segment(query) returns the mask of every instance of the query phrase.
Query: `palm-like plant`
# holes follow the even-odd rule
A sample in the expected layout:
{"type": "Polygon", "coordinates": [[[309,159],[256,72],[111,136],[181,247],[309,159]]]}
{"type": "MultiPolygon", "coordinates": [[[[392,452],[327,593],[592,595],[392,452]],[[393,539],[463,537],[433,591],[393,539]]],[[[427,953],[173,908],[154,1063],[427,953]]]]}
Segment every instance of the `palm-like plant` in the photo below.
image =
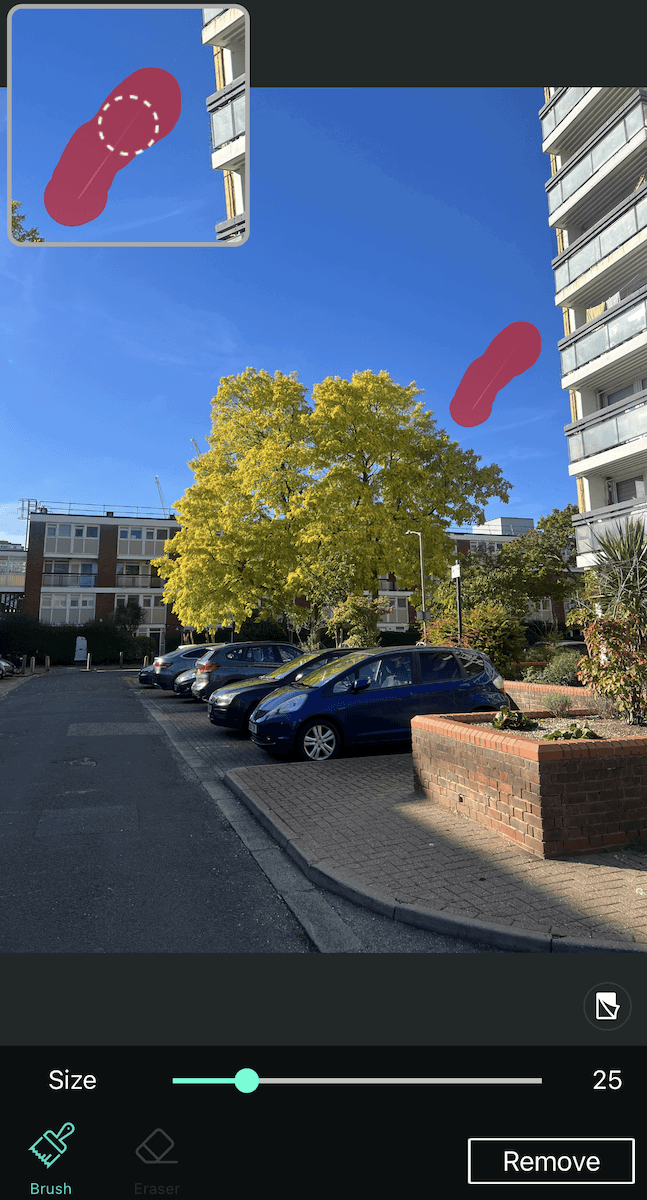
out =
{"type": "Polygon", "coordinates": [[[644,723],[647,715],[647,536],[642,521],[630,519],[617,532],[600,536],[596,563],[586,582],[586,597],[579,611],[568,613],[568,624],[578,623],[583,629],[590,657],[577,665],[580,681],[598,693],[613,699],[630,724],[644,723]]]}
{"type": "Polygon", "coordinates": [[[630,518],[618,532],[599,536],[598,543],[600,548],[596,556],[594,596],[604,613],[614,617],[623,614],[630,614],[637,619],[642,639],[647,638],[647,536],[643,522],[630,518]]]}

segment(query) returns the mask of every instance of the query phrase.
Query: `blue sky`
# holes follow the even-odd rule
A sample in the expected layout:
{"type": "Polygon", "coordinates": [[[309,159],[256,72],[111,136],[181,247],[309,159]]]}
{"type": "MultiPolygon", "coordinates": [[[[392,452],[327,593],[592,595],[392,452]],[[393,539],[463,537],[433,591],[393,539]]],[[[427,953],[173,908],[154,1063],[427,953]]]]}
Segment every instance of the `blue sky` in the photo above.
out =
{"type": "MultiPolygon", "coordinates": [[[[158,506],[155,475],[159,475],[167,505],[178,500],[193,478],[187,463],[210,430],[210,403],[221,377],[252,368],[296,373],[308,389],[326,376],[385,370],[401,385],[415,380],[440,425],[464,448],[474,449],[484,464],[497,463],[513,485],[508,506],[494,500],[485,514],[537,518],[576,499],[562,427],[569,419],[568,394],[561,391],[557,341],[563,334],[561,311],[555,308],[550,260],[556,253],[555,235],[548,227],[544,183],[550,172],[537,116],[544,89],[533,88],[251,89],[251,234],[244,246],[227,248],[15,247],[5,237],[0,260],[3,375],[7,381],[0,416],[4,446],[0,504],[0,536],[20,540],[25,526],[15,517],[19,497],[101,504],[158,506]],[[453,424],[448,406],[467,367],[501,329],[513,321],[531,321],[542,334],[542,352],[536,364],[501,391],[488,421],[470,430],[453,424]]],[[[110,197],[102,221],[128,226],[148,213],[157,236],[177,223],[165,213],[180,209],[182,232],[202,239],[225,214],[221,175],[210,168],[206,98],[215,88],[211,52],[200,45],[201,12],[168,13],[142,61],[122,32],[103,37],[109,15],[100,11],[39,13],[40,37],[17,71],[13,198],[21,201],[27,222],[47,237],[53,224],[43,208],[42,191],[69,135],[95,112],[107,90],[140,66],[160,66],[175,73],[183,89],[182,152],[169,146],[169,158],[137,178],[128,196],[110,197]],[[42,124],[41,93],[68,71],[97,99],[42,124]],[[174,170],[181,152],[186,171],[174,170]]]]}

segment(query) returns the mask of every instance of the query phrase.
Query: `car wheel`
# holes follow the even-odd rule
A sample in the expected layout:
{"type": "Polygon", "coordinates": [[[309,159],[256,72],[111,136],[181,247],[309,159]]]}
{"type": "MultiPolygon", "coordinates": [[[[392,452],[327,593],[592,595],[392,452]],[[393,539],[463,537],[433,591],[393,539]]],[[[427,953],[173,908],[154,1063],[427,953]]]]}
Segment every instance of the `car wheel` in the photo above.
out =
{"type": "Polygon", "coordinates": [[[301,759],[307,761],[322,761],[335,758],[339,755],[341,748],[341,737],[336,727],[325,721],[320,719],[304,725],[297,738],[297,750],[301,759]]]}

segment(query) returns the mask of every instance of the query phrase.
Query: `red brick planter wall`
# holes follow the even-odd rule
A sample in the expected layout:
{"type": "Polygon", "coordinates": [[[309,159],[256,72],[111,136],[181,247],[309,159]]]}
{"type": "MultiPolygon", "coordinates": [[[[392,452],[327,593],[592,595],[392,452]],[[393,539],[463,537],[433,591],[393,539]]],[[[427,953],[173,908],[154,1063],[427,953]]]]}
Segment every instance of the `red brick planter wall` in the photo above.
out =
{"type": "MultiPolygon", "coordinates": [[[[541,858],[596,852],[607,846],[620,845],[638,838],[647,840],[647,737],[560,743],[536,741],[511,732],[493,730],[489,713],[418,717],[412,721],[412,732],[415,791],[499,834],[541,858]]],[[[582,689],[562,689],[582,693],[582,689]]]]}
{"type": "Polygon", "coordinates": [[[594,706],[595,702],[593,695],[588,689],[581,687],[567,687],[559,685],[539,684],[522,681],[505,681],[505,690],[520,710],[525,711],[531,708],[541,708],[543,698],[548,695],[568,695],[571,699],[574,707],[571,711],[575,711],[575,705],[581,707],[594,706]]]}

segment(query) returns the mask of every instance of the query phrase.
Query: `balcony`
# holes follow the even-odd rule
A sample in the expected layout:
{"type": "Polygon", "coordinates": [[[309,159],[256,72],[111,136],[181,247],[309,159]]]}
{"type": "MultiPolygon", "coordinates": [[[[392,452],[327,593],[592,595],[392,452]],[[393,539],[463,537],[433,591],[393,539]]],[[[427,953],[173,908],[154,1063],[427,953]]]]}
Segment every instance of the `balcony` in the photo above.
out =
{"type": "Polygon", "coordinates": [[[594,566],[596,561],[595,555],[599,548],[599,535],[616,534],[622,530],[627,519],[637,519],[644,523],[647,517],[647,505],[642,501],[631,500],[619,503],[572,517],[575,534],[578,559],[576,564],[583,567],[594,566]]]}
{"type": "Polygon", "coordinates": [[[621,359],[623,373],[635,377],[647,372],[647,314],[645,298],[647,287],[643,286],[639,291],[614,305],[611,310],[591,321],[557,344],[561,352],[562,388],[578,388],[585,379],[587,387],[601,389],[613,384],[618,378],[618,364],[621,359]]]}
{"type": "Polygon", "coordinates": [[[59,573],[50,572],[42,574],[42,588],[54,587],[77,588],[93,588],[97,586],[97,574],[59,573]]]}
{"type": "Polygon", "coordinates": [[[244,212],[216,224],[215,228],[216,236],[216,240],[221,243],[225,242],[229,242],[237,244],[244,240],[246,228],[246,220],[244,212]]]}
{"type": "Polygon", "coordinates": [[[136,574],[118,573],[116,577],[115,584],[116,589],[132,591],[136,590],[161,589],[164,585],[164,580],[157,575],[147,574],[136,574]]]}
{"type": "Polygon", "coordinates": [[[15,590],[17,589],[23,591],[25,584],[25,572],[24,571],[18,571],[0,572],[0,590],[4,590],[8,588],[15,590]]]}
{"type": "Polygon", "coordinates": [[[645,127],[647,92],[638,89],[631,97],[546,184],[549,210],[549,225],[553,227],[578,229],[582,232],[600,219],[630,192],[647,164],[647,131],[645,127]]]}
{"type": "Polygon", "coordinates": [[[597,301],[603,288],[609,296],[616,291],[629,273],[634,274],[647,268],[647,184],[642,184],[638,191],[622,201],[585,234],[576,239],[565,251],[553,260],[556,296],[555,305],[585,308],[597,301]]]}
{"type": "Polygon", "coordinates": [[[560,155],[564,165],[584,142],[592,137],[602,124],[609,120],[618,109],[636,91],[635,87],[563,87],[558,89],[539,113],[542,127],[542,152],[560,155]]]}
{"type": "Polygon", "coordinates": [[[626,446],[629,454],[645,450],[644,440],[647,435],[647,380],[645,380],[646,387],[638,393],[633,393],[628,400],[590,415],[565,427],[568,443],[570,464],[580,464],[569,469],[569,475],[583,474],[587,467],[595,470],[595,463],[581,462],[616,447],[626,446]]]}

